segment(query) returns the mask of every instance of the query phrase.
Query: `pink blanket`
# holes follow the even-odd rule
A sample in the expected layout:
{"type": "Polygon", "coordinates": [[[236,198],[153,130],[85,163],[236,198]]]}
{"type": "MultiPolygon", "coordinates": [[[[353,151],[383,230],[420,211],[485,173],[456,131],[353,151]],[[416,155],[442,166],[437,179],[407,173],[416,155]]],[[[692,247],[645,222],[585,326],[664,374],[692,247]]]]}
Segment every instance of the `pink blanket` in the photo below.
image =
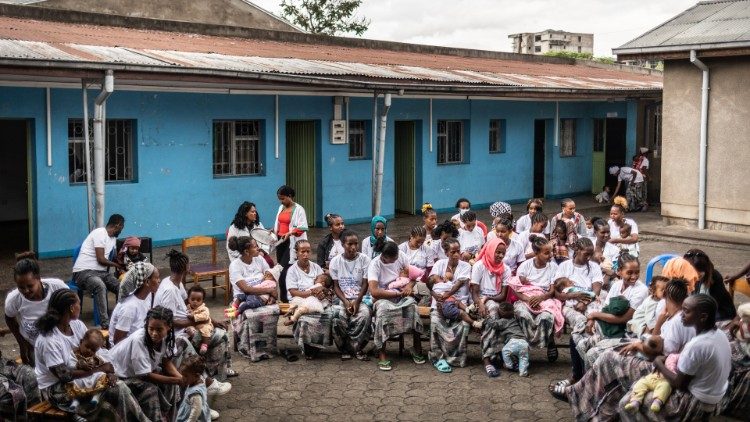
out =
{"type": "MultiPolygon", "coordinates": [[[[554,323],[555,331],[558,335],[562,331],[565,320],[563,315],[561,302],[556,299],[552,298],[542,301],[536,308],[532,308],[528,303],[519,300],[518,302],[523,303],[529,310],[532,314],[536,315],[546,311],[551,313],[554,318],[554,323]]],[[[546,290],[532,284],[523,284],[518,276],[514,276],[509,279],[508,284],[514,291],[527,296],[538,296],[546,293],[546,290]]]]}

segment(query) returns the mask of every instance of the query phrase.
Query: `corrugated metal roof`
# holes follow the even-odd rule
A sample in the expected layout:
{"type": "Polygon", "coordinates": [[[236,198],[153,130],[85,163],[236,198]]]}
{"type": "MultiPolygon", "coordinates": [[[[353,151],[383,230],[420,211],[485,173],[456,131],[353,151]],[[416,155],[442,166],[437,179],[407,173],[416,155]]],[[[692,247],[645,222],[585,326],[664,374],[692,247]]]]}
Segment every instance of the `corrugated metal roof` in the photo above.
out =
{"type": "Polygon", "coordinates": [[[723,0],[701,2],[664,23],[612,51],[616,54],[629,54],[640,52],[679,51],[679,47],[685,47],[684,50],[695,49],[709,49],[738,47],[745,43],[750,44],[750,0],[723,0]]]}

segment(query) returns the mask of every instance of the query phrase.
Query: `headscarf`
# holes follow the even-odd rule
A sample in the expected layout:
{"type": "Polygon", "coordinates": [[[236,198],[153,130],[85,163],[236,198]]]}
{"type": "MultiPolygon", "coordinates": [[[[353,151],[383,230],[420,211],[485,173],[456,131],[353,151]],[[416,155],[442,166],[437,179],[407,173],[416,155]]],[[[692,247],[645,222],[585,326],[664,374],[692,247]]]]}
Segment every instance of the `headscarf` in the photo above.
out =
{"type": "Polygon", "coordinates": [[[676,257],[669,260],[665,265],[662,271],[661,275],[670,279],[677,278],[681,278],[687,280],[688,284],[688,291],[691,295],[699,278],[698,273],[689,261],[681,257],[676,257]]]}
{"type": "Polygon", "coordinates": [[[153,274],[155,267],[153,264],[146,262],[137,262],[126,272],[119,288],[119,303],[123,302],[125,298],[131,295],[140,288],[149,277],[153,274]]]}
{"type": "Polygon", "coordinates": [[[613,166],[609,168],[609,171],[610,175],[614,176],[618,174],[620,169],[618,166],[613,166]]]}
{"type": "Polygon", "coordinates": [[[120,250],[121,253],[126,253],[129,247],[136,247],[140,248],[141,244],[141,239],[138,237],[131,236],[126,238],[120,250]]]}
{"type": "Polygon", "coordinates": [[[383,223],[384,227],[386,230],[384,234],[384,238],[387,236],[387,220],[383,217],[379,215],[374,217],[373,217],[371,221],[371,235],[369,239],[371,244],[369,245],[374,246],[377,240],[375,236],[375,232],[376,224],[379,222],[383,223]]]}
{"type": "Polygon", "coordinates": [[[502,287],[502,277],[505,267],[502,259],[499,264],[495,262],[495,253],[498,246],[501,245],[507,246],[503,240],[498,238],[492,238],[486,242],[476,257],[474,262],[482,262],[487,270],[491,273],[495,275],[495,280],[497,292],[500,292],[502,287]]]}
{"type": "Polygon", "coordinates": [[[499,201],[494,203],[490,207],[490,215],[495,218],[499,217],[505,214],[511,214],[511,207],[508,203],[499,201]]]}

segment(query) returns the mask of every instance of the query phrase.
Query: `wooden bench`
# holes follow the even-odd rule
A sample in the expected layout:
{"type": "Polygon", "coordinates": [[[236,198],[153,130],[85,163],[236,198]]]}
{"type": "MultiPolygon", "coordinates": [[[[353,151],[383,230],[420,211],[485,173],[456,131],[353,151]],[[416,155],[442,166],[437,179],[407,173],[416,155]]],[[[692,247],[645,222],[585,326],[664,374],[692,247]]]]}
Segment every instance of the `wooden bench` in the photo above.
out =
{"type": "Polygon", "coordinates": [[[44,401],[34,405],[27,409],[27,420],[31,422],[36,421],[48,421],[52,420],[61,421],[68,421],[72,420],[72,415],[53,406],[48,401],[44,401]]]}

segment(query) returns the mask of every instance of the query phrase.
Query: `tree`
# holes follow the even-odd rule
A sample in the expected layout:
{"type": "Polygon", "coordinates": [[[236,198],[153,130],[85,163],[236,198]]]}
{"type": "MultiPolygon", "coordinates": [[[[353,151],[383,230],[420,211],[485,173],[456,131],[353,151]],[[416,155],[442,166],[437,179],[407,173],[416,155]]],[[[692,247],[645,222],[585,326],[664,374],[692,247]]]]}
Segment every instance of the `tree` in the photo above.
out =
{"type": "Polygon", "coordinates": [[[569,51],[554,50],[544,53],[545,56],[560,57],[577,59],[586,60],[590,60],[601,63],[610,64],[614,64],[615,62],[614,58],[606,56],[595,57],[590,53],[577,52],[569,51]]]}
{"type": "Polygon", "coordinates": [[[341,33],[353,33],[361,36],[368,28],[371,21],[363,17],[354,16],[357,9],[361,4],[363,0],[282,0],[281,6],[283,16],[305,30],[315,34],[334,35],[341,33]]]}

